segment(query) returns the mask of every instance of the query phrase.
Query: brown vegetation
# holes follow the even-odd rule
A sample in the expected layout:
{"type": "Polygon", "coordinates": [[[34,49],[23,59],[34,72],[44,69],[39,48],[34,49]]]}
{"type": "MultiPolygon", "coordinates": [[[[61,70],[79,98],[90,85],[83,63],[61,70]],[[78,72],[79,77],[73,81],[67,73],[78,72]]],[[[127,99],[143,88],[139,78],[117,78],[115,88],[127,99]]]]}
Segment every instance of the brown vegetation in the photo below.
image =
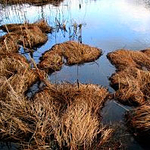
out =
{"type": "Polygon", "coordinates": [[[9,54],[1,56],[0,61],[0,85],[1,83],[0,91],[1,99],[2,97],[5,99],[8,93],[9,85],[12,87],[15,92],[19,93],[23,93],[28,90],[28,89],[34,82],[38,80],[38,76],[37,72],[33,69],[30,68],[30,66],[24,57],[19,54],[9,54]]]}
{"type": "Polygon", "coordinates": [[[137,51],[122,50],[118,50],[114,52],[109,53],[108,56],[109,59],[116,67],[118,69],[116,73],[112,75],[111,79],[110,77],[111,85],[116,91],[114,95],[116,100],[117,99],[120,102],[124,104],[133,105],[141,105],[145,102],[149,100],[150,94],[149,90],[150,78],[150,71],[149,73],[150,65],[150,58],[148,54],[150,53],[149,51],[150,51],[148,48],[147,50],[137,51]]]}
{"type": "Polygon", "coordinates": [[[102,52],[100,49],[83,44],[81,44],[77,42],[72,41],[68,41],[63,43],[54,45],[49,51],[47,51],[42,55],[41,60],[38,66],[39,66],[39,68],[48,70],[53,71],[60,70],[62,66],[63,62],[63,58],[67,59],[66,60],[66,63],[67,65],[82,64],[86,62],[90,62],[95,60],[99,58],[102,53],[102,52]]]}
{"type": "Polygon", "coordinates": [[[98,135],[100,136],[100,145],[106,142],[112,133],[112,129],[107,129],[100,124],[100,120],[99,111],[102,107],[105,101],[108,94],[107,90],[101,87],[92,84],[86,85],[80,84],[79,87],[74,84],[68,84],[66,83],[58,85],[54,85],[50,88],[46,88],[41,91],[34,96],[32,101],[28,100],[23,96],[18,94],[6,80],[10,88],[8,92],[7,100],[0,99],[0,105],[2,109],[0,111],[0,134],[1,140],[19,142],[24,149],[43,149],[50,148],[52,140],[56,139],[55,140],[58,144],[60,148],[67,147],[72,149],[83,148],[89,148],[98,135]]]}
{"type": "Polygon", "coordinates": [[[40,20],[34,23],[30,24],[25,22],[24,24],[9,24],[1,25],[0,28],[2,30],[5,32],[9,32],[20,31],[27,29],[33,28],[35,26],[39,27],[43,33],[47,33],[52,32],[52,27],[50,27],[46,21],[42,19],[43,20],[40,20]]]}
{"type": "Polygon", "coordinates": [[[19,47],[17,43],[19,36],[18,35],[14,33],[9,33],[11,34],[7,34],[1,37],[0,38],[0,54],[6,54],[13,53],[17,53],[19,49],[19,47]]]}
{"type": "Polygon", "coordinates": [[[28,29],[28,28],[23,29],[25,30],[19,31],[14,31],[14,33],[17,33],[15,34],[20,35],[18,41],[19,44],[23,45],[23,47],[32,48],[42,45],[45,43],[46,43],[46,42],[48,39],[47,35],[41,31],[39,27],[35,26],[32,27],[28,29]]]}
{"type": "Polygon", "coordinates": [[[137,107],[137,108],[130,111],[128,113],[126,117],[127,118],[126,122],[127,120],[127,124],[129,128],[134,134],[136,136],[142,137],[146,137],[146,139],[149,139],[150,135],[150,105],[148,104],[144,104],[146,105],[143,105],[139,107],[137,107]]]}
{"type": "Polygon", "coordinates": [[[7,5],[22,4],[27,3],[31,5],[41,6],[42,5],[51,4],[55,6],[57,6],[64,0],[41,0],[43,1],[39,0],[1,0],[0,3],[6,5],[7,5]]]}
{"type": "Polygon", "coordinates": [[[137,51],[127,50],[122,49],[120,50],[119,50],[112,52],[107,55],[108,58],[111,62],[118,70],[122,70],[128,67],[133,67],[138,68],[142,70],[144,66],[148,71],[150,68],[150,57],[145,53],[148,53],[150,51],[149,49],[141,51],[137,51]]]}
{"type": "Polygon", "coordinates": [[[66,83],[65,84],[55,85],[50,89],[48,88],[43,90],[35,95],[34,100],[35,102],[49,100],[49,101],[53,101],[53,105],[55,101],[55,105],[57,109],[58,107],[60,119],[59,122],[59,126],[56,126],[58,127],[54,129],[54,136],[56,139],[60,147],[66,146],[75,149],[80,147],[85,146],[89,147],[100,132],[103,136],[101,136],[102,140],[104,142],[103,140],[107,140],[108,137],[112,131],[111,129],[100,128],[99,111],[102,108],[108,94],[106,89],[91,84],[87,85],[80,84],[79,86],[66,83]],[[107,132],[107,137],[106,135],[107,132]]]}
{"type": "Polygon", "coordinates": [[[47,40],[48,39],[46,34],[45,33],[49,32],[52,30],[44,20],[41,20],[37,22],[32,24],[26,24],[28,23],[22,24],[10,24],[1,26],[0,29],[4,29],[3,30],[8,32],[8,33],[0,38],[0,54],[4,54],[13,53],[19,52],[18,51],[21,44],[24,48],[29,48],[31,49],[41,45],[45,43],[47,40]]]}

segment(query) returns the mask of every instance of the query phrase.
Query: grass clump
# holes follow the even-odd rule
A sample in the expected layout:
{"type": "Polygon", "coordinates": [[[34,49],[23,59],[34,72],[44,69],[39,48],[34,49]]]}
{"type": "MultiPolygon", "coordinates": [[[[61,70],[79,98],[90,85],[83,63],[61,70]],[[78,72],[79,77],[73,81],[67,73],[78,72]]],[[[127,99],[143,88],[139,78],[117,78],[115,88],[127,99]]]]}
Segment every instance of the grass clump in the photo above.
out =
{"type": "Polygon", "coordinates": [[[134,133],[134,135],[141,138],[142,137],[146,137],[146,139],[150,137],[150,107],[149,103],[147,104],[145,104],[132,110],[127,113],[126,118],[126,122],[128,126],[132,133],[134,133]]]}
{"type": "MultiPolygon", "coordinates": [[[[122,50],[117,50],[113,52],[108,53],[107,57],[111,62],[118,70],[122,70],[126,68],[127,67],[134,67],[142,70],[144,66],[148,71],[150,67],[150,58],[146,53],[145,55],[146,51],[144,54],[144,51],[136,51],[128,50],[120,49],[122,50]]],[[[147,54],[149,50],[147,48],[147,54]]]]}
{"type": "Polygon", "coordinates": [[[57,126],[57,116],[55,110],[55,108],[52,102],[53,101],[44,101],[32,102],[21,96],[12,90],[9,94],[10,99],[6,101],[0,100],[0,104],[2,108],[0,111],[0,129],[1,127],[0,133],[1,137],[0,135],[2,141],[11,141],[16,142],[20,145],[21,149],[48,149],[50,146],[51,136],[53,133],[52,126],[57,126]]]}
{"type": "Polygon", "coordinates": [[[13,33],[10,33],[5,35],[1,37],[0,38],[0,53],[1,55],[6,54],[13,53],[17,53],[19,49],[19,47],[17,43],[19,36],[17,34],[13,33]]]}
{"type": "Polygon", "coordinates": [[[108,137],[109,138],[112,131],[111,129],[105,129],[100,123],[100,109],[102,108],[108,94],[107,90],[101,87],[95,85],[89,84],[86,85],[80,84],[79,87],[75,84],[63,83],[64,84],[54,85],[49,89],[48,87],[35,95],[34,100],[35,101],[43,101],[46,99],[55,102],[56,109],[57,107],[59,111],[59,122],[58,126],[53,128],[54,132],[54,136],[58,144],[61,148],[67,147],[71,149],[76,149],[85,147],[87,148],[91,147],[92,144],[94,140],[98,138],[98,135],[102,135],[99,137],[101,138],[101,142],[107,141],[108,137]]]}
{"type": "Polygon", "coordinates": [[[30,68],[30,66],[24,57],[19,54],[7,54],[9,55],[5,55],[1,56],[0,61],[0,76],[1,80],[0,95],[5,98],[8,92],[7,84],[7,81],[17,93],[23,93],[28,90],[29,87],[35,82],[39,79],[36,70],[30,68]]]}
{"type": "Polygon", "coordinates": [[[95,60],[99,58],[102,53],[102,52],[100,49],[83,44],[81,44],[77,42],[72,41],[68,41],[63,43],[54,45],[49,51],[47,51],[42,55],[41,60],[38,66],[42,69],[47,69],[55,71],[56,70],[60,70],[62,66],[63,62],[63,58],[66,59],[66,63],[67,65],[82,64],[86,62],[90,62],[95,60]],[[53,59],[54,58],[56,59],[53,59]]]}
{"type": "Polygon", "coordinates": [[[103,105],[106,100],[108,93],[106,89],[92,84],[86,85],[80,84],[80,86],[73,84],[65,83],[57,85],[52,85],[35,94],[31,101],[29,100],[21,94],[18,94],[6,79],[7,86],[9,87],[7,99],[0,99],[0,105],[2,109],[0,111],[0,137],[1,141],[11,141],[19,143],[22,149],[50,149],[52,141],[60,148],[78,149],[89,148],[92,146],[93,141],[97,140],[100,145],[104,143],[108,140],[112,133],[112,129],[107,129],[101,125],[100,112],[99,112],[103,105]]]}
{"type": "Polygon", "coordinates": [[[45,20],[41,20],[32,24],[24,23],[26,24],[8,24],[0,26],[0,30],[1,29],[7,32],[9,32],[8,33],[0,38],[0,54],[17,53],[19,49],[20,46],[23,46],[25,49],[28,48],[30,49],[43,45],[48,39],[47,35],[45,33],[51,32],[52,30],[52,29],[47,23],[45,20]]]}
{"type": "Polygon", "coordinates": [[[5,32],[10,32],[19,31],[17,30],[21,31],[25,29],[29,29],[33,27],[34,26],[36,26],[40,28],[43,33],[47,33],[52,32],[52,27],[49,26],[47,22],[43,19],[42,19],[34,23],[32,23],[30,24],[25,22],[24,24],[9,24],[1,25],[0,28],[2,30],[5,32]]]}
{"type": "Polygon", "coordinates": [[[118,69],[116,73],[112,75],[110,79],[111,83],[111,85],[116,91],[114,95],[115,99],[124,104],[138,106],[136,105],[141,105],[147,101],[149,101],[150,93],[149,94],[150,74],[149,70],[150,66],[150,57],[145,53],[149,53],[150,50],[148,48],[147,50],[137,51],[122,50],[118,50],[114,52],[109,53],[108,56],[109,59],[116,67],[118,69]]]}

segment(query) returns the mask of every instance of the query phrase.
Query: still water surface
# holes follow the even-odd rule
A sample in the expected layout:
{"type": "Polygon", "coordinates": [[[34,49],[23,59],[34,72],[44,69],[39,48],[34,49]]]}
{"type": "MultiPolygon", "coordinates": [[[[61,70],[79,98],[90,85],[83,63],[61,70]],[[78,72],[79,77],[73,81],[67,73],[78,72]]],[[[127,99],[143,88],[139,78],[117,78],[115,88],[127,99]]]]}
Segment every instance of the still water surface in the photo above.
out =
{"type": "MultiPolygon", "coordinates": [[[[40,57],[42,53],[51,48],[54,44],[63,42],[69,40],[74,40],[97,47],[102,49],[103,55],[95,62],[89,63],[79,66],[74,66],[70,67],[66,66],[63,66],[62,70],[54,73],[49,77],[51,81],[56,82],[68,81],[74,83],[78,78],[81,83],[91,83],[98,84],[104,86],[108,88],[111,93],[114,90],[109,86],[109,82],[108,78],[115,72],[115,68],[110,64],[106,57],[107,53],[121,48],[137,50],[144,49],[150,46],[150,2],[147,0],[65,0],[57,7],[50,4],[39,6],[34,6],[27,4],[20,5],[4,6],[0,5],[0,25],[8,23],[23,23],[26,21],[32,23],[42,18],[46,19],[50,26],[54,27],[54,31],[52,34],[48,34],[49,39],[47,43],[38,49],[34,54],[34,59],[38,62],[40,57]],[[62,25],[66,25],[67,31],[61,30],[59,27],[62,25]],[[75,27],[81,25],[82,28],[75,29],[75,27]]],[[[105,108],[103,109],[104,123],[119,123],[123,121],[123,117],[125,109],[113,101],[107,103],[105,108]]],[[[138,150],[146,149],[150,149],[150,146],[144,146],[139,144],[131,137],[129,138],[133,139],[128,143],[128,149],[134,149],[138,150]]],[[[0,32],[1,36],[5,34],[1,30],[0,32]]]]}

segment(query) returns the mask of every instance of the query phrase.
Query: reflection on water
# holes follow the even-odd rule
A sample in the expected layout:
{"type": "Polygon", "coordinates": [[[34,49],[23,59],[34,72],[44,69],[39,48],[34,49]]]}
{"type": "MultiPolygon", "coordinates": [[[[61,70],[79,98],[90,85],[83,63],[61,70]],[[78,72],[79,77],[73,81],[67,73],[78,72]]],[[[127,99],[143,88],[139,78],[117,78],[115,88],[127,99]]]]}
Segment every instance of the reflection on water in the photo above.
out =
{"type": "MultiPolygon", "coordinates": [[[[81,82],[86,83],[90,83],[99,84],[104,86],[108,88],[110,92],[114,92],[109,85],[108,77],[110,77],[115,70],[115,69],[109,62],[106,58],[106,54],[111,51],[122,48],[138,50],[136,49],[144,49],[150,46],[150,2],[147,0],[65,0],[57,7],[51,4],[44,5],[39,7],[26,4],[20,5],[4,6],[0,5],[0,24],[13,23],[34,22],[42,18],[46,19],[49,24],[54,28],[54,32],[52,34],[48,34],[49,39],[47,43],[38,49],[34,54],[34,59],[38,62],[41,55],[44,51],[49,49],[54,44],[63,42],[69,40],[77,40],[86,44],[100,48],[103,50],[103,55],[95,62],[89,63],[79,66],[71,66],[73,67],[63,66],[62,70],[53,74],[49,78],[54,82],[58,82],[65,81],[76,82],[77,78],[81,82]]],[[[118,122],[119,120],[123,120],[122,117],[125,111],[119,106],[113,102],[108,102],[107,106],[104,109],[104,114],[110,122],[118,122]]],[[[136,149],[141,149],[139,145],[136,143],[136,149]]],[[[3,35],[4,33],[0,31],[0,35],[3,35]]],[[[130,149],[133,149],[132,145],[130,149]]]]}

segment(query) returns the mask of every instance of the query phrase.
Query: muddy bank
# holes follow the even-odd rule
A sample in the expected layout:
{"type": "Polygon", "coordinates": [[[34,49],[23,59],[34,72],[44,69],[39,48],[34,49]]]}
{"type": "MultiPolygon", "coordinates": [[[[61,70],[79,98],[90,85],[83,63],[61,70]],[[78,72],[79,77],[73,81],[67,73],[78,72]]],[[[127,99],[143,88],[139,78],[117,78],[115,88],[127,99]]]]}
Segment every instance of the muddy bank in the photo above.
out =
{"type": "Polygon", "coordinates": [[[0,4],[7,5],[23,4],[27,4],[31,5],[40,6],[48,4],[51,4],[55,6],[59,6],[62,1],[63,3],[63,0],[41,0],[43,1],[39,0],[1,0],[0,3],[0,4]]]}
{"type": "Polygon", "coordinates": [[[115,99],[124,104],[130,105],[133,106],[141,105],[149,100],[150,92],[149,94],[150,74],[149,70],[150,68],[150,58],[148,54],[150,53],[150,50],[148,49],[146,50],[137,51],[127,50],[118,50],[114,52],[109,53],[107,56],[108,58],[111,62],[117,68],[117,72],[111,76],[110,81],[111,81],[111,85],[116,91],[114,94],[115,99]]]}
{"type": "Polygon", "coordinates": [[[45,52],[40,59],[42,59],[41,60],[38,65],[39,68],[51,71],[53,72],[54,71],[60,70],[62,66],[64,63],[67,65],[82,64],[84,63],[93,61],[97,59],[101,56],[102,52],[100,49],[83,44],[78,43],[78,42],[73,41],[69,41],[63,43],[54,45],[51,49],[45,52]],[[66,63],[64,62],[66,61],[66,63]]]}
{"type": "Polygon", "coordinates": [[[111,137],[112,130],[103,126],[100,122],[99,110],[103,107],[103,105],[106,100],[108,94],[107,90],[99,86],[94,85],[90,84],[85,85],[81,84],[80,85],[64,83],[59,85],[53,85],[44,89],[38,93],[34,96],[32,101],[28,100],[24,97],[19,95],[15,92],[11,91],[9,97],[11,97],[9,101],[3,102],[3,100],[0,100],[0,104],[3,109],[0,110],[0,133],[1,141],[6,140],[19,142],[23,149],[40,149],[43,147],[51,148],[50,147],[53,141],[58,148],[67,148],[71,149],[82,148],[90,148],[94,140],[98,139],[98,146],[103,144],[111,137]]]}

